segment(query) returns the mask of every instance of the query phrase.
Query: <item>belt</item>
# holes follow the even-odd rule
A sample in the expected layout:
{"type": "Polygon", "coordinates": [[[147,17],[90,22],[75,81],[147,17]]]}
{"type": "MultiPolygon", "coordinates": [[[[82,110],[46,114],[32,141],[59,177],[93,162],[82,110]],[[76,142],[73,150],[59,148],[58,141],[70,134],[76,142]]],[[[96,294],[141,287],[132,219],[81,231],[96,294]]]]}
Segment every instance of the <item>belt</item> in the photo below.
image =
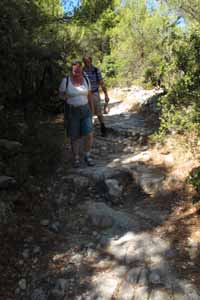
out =
{"type": "Polygon", "coordinates": [[[68,104],[67,102],[67,106],[70,112],[70,110],[73,111],[81,111],[79,112],[86,111],[84,110],[88,108],[86,107],[90,107],[89,106],[88,102],[87,104],[80,105],[74,106],[76,105],[68,104]]]}
{"type": "Polygon", "coordinates": [[[78,108],[76,109],[82,108],[89,105],[88,104],[88,103],[81,105],[75,105],[67,103],[66,104],[66,105],[73,108],[78,108]]]}

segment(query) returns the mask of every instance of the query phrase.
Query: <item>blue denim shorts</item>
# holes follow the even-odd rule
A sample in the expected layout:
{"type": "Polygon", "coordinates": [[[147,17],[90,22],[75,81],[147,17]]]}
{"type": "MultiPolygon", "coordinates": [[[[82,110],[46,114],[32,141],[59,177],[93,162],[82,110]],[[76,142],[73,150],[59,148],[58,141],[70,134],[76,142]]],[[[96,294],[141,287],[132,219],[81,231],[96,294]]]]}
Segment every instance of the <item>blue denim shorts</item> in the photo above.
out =
{"type": "Polygon", "coordinates": [[[81,106],[76,107],[71,105],[65,104],[65,120],[67,135],[68,136],[72,138],[78,138],[82,136],[86,136],[93,131],[92,114],[90,110],[89,104],[88,104],[81,106]]]}

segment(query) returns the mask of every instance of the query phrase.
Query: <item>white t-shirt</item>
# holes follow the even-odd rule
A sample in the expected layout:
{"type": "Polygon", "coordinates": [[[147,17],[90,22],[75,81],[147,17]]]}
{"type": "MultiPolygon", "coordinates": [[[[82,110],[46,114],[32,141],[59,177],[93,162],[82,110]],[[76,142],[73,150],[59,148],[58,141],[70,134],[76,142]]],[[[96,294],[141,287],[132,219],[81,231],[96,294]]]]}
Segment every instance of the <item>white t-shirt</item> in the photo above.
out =
{"type": "Polygon", "coordinates": [[[84,105],[88,103],[88,93],[91,89],[90,83],[89,86],[84,77],[83,80],[83,84],[79,86],[74,86],[71,81],[70,77],[68,77],[68,85],[66,90],[66,86],[67,80],[65,77],[62,81],[59,88],[59,92],[62,93],[66,92],[67,96],[67,103],[74,106],[79,106],[84,105]]]}

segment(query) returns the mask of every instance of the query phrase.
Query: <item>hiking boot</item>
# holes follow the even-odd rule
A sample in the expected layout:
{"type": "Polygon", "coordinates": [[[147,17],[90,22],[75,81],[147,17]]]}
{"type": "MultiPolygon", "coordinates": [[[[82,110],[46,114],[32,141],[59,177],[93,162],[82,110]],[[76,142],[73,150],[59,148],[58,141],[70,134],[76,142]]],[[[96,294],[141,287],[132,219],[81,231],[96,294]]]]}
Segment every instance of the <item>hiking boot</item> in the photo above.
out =
{"type": "Polygon", "coordinates": [[[94,166],[95,164],[90,156],[85,156],[85,161],[88,166],[94,166]]]}
{"type": "Polygon", "coordinates": [[[104,124],[105,123],[101,123],[101,134],[104,138],[107,134],[107,129],[104,124]]]}

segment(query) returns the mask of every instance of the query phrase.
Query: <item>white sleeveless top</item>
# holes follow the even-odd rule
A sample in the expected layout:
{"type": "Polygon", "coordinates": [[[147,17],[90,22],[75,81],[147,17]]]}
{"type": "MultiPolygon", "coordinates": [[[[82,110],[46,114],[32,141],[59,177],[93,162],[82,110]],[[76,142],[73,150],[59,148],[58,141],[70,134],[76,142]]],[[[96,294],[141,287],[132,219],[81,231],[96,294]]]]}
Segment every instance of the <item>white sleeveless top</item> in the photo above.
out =
{"type": "Polygon", "coordinates": [[[91,88],[90,89],[90,85],[88,88],[88,84],[85,79],[84,77],[82,85],[78,86],[74,86],[69,76],[68,78],[68,85],[66,90],[66,83],[67,79],[65,77],[62,81],[59,89],[61,93],[62,92],[66,92],[67,94],[67,103],[74,106],[80,106],[84,105],[88,103],[88,93],[91,88]]]}

